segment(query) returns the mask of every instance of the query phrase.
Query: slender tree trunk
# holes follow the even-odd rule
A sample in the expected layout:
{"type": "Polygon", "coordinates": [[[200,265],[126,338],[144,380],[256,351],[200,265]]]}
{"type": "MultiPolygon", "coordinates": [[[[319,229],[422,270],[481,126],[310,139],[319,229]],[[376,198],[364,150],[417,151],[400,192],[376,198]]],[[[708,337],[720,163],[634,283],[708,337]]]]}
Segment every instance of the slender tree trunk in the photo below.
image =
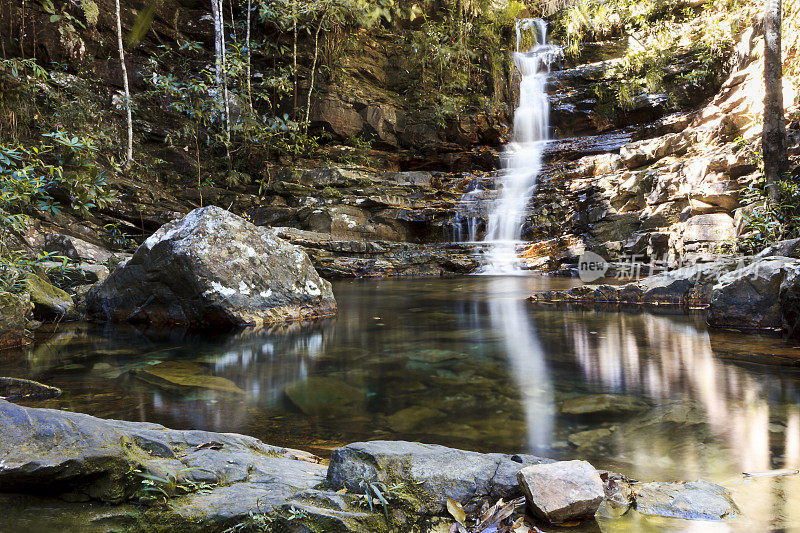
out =
{"type": "Polygon", "coordinates": [[[246,60],[246,75],[247,81],[248,103],[251,114],[253,110],[251,82],[251,52],[250,48],[251,28],[251,8],[252,10],[251,0],[248,0],[247,5],[246,32],[246,49],[247,53],[246,60]]]}
{"type": "Polygon", "coordinates": [[[327,15],[327,8],[322,14],[315,33],[314,48],[314,53],[311,70],[309,87],[308,91],[304,125],[308,128],[310,117],[311,102],[315,79],[315,71],[318,58],[318,54],[319,46],[318,48],[319,35],[325,19],[327,15]]]}
{"type": "Polygon", "coordinates": [[[296,122],[297,116],[298,83],[297,62],[297,42],[298,38],[297,29],[297,0],[292,0],[293,37],[293,101],[293,118],[296,122]]]}
{"type": "Polygon", "coordinates": [[[225,37],[223,0],[219,0],[220,22],[222,31],[220,35],[222,56],[222,81],[224,105],[225,139],[225,144],[227,157],[230,165],[230,110],[228,90],[227,69],[227,61],[225,37]]]}
{"type": "Polygon", "coordinates": [[[764,173],[770,201],[774,202],[778,200],[777,182],[788,169],[787,140],[784,119],[784,112],[782,92],[781,14],[782,9],[781,0],[767,0],[764,19],[765,46],[764,59],[764,76],[765,86],[764,109],[764,125],[762,139],[762,147],[764,163],[764,173]]]}
{"type": "Polygon", "coordinates": [[[215,82],[218,96],[222,89],[222,57],[221,36],[222,34],[220,6],[218,0],[211,0],[212,6],[212,14],[214,23],[215,39],[215,82]]]}
{"type": "Polygon", "coordinates": [[[124,49],[121,19],[121,12],[119,0],[115,0],[118,45],[119,57],[123,81],[127,123],[127,136],[126,159],[125,167],[128,168],[133,161],[133,131],[132,120],[131,101],[124,49]]]}

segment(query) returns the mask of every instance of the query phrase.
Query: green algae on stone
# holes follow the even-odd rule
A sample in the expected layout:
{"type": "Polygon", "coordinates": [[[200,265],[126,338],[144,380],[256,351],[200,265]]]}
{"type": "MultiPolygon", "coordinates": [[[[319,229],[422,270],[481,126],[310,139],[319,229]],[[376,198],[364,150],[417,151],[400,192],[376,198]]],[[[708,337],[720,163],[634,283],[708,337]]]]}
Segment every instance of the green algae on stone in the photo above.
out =
{"type": "Polygon", "coordinates": [[[238,394],[246,393],[229,379],[212,375],[199,364],[183,361],[169,361],[146,367],[137,371],[136,375],[145,381],[166,388],[198,388],[238,394]]]}
{"type": "Polygon", "coordinates": [[[25,281],[26,289],[34,306],[34,315],[38,318],[42,319],[59,318],[64,317],[74,309],[74,304],[69,294],[65,291],[56,287],[39,277],[33,274],[29,274],[25,281]]]}

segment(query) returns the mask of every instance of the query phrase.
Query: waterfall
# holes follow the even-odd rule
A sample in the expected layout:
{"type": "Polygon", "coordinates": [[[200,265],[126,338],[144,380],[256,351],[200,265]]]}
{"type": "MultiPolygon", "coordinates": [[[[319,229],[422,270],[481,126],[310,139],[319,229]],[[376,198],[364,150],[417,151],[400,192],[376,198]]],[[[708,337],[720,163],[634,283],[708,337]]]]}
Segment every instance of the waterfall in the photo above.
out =
{"type": "Polygon", "coordinates": [[[549,106],[546,84],[551,63],[560,55],[560,47],[547,44],[547,23],[540,19],[521,19],[516,22],[516,51],[513,57],[515,65],[521,76],[519,104],[514,114],[513,139],[506,147],[502,156],[503,169],[498,178],[502,188],[489,213],[485,239],[491,246],[487,253],[488,261],[482,272],[486,274],[507,274],[522,271],[516,250],[520,237],[526,207],[536,188],[537,178],[542,166],[542,154],[549,136],[549,106]],[[524,53],[519,51],[526,32],[533,34],[534,45],[524,53]]]}

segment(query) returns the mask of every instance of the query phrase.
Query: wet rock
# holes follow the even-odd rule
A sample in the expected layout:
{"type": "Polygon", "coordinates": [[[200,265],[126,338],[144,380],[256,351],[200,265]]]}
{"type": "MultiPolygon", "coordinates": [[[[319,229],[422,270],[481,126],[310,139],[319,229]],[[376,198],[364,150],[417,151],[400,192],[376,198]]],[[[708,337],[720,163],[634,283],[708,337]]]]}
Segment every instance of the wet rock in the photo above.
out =
{"type": "Polygon", "coordinates": [[[74,318],[74,304],[72,299],[67,292],[52,285],[36,275],[30,274],[25,279],[26,289],[30,296],[30,299],[33,304],[33,312],[35,317],[40,320],[58,320],[66,318],[74,318]]]}
{"type": "Polygon", "coordinates": [[[104,263],[113,257],[113,253],[103,247],[93,244],[81,239],[67,235],[53,233],[49,233],[44,236],[44,250],[50,252],[55,252],[75,261],[83,261],[96,264],[104,263]]]}
{"type": "Polygon", "coordinates": [[[786,274],[785,278],[781,285],[779,293],[780,302],[783,324],[790,336],[797,337],[800,332],[800,269],[796,268],[791,268],[786,274]]]}
{"type": "Polygon", "coordinates": [[[59,388],[50,386],[34,381],[25,379],[9,377],[0,377],[0,398],[15,400],[36,398],[41,399],[53,398],[58,396],[63,392],[59,388]]]}
{"type": "Polygon", "coordinates": [[[783,327],[783,313],[780,296],[782,285],[788,274],[800,267],[800,260],[780,257],[766,257],[721,276],[712,290],[711,299],[707,321],[709,325],[717,327],[752,328],[759,329],[783,327]]]}
{"type": "Polygon", "coordinates": [[[630,481],[626,478],[620,475],[609,472],[602,472],[600,476],[604,486],[605,497],[596,515],[611,519],[616,519],[623,515],[629,510],[633,503],[633,494],[630,485],[630,481]]]}
{"type": "Polygon", "coordinates": [[[606,418],[623,417],[642,412],[648,408],[648,404],[637,398],[626,396],[610,394],[596,394],[571,399],[564,402],[561,408],[562,413],[579,417],[594,418],[606,418]]]}
{"type": "Polygon", "coordinates": [[[101,319],[159,324],[224,327],[269,324],[335,314],[336,306],[330,284],[319,277],[305,252],[278,238],[271,230],[258,227],[235,215],[217,207],[195,209],[184,218],[165,225],[144,242],[129,261],[121,265],[106,279],[88,293],[86,310],[95,317],[101,319]]]}
{"type": "Polygon", "coordinates": [[[284,391],[287,397],[300,411],[310,416],[321,416],[344,413],[351,410],[357,410],[366,401],[366,393],[337,379],[325,377],[311,377],[303,381],[297,382],[287,386],[284,391]]]}
{"type": "MultiPolygon", "coordinates": [[[[215,512],[231,514],[238,508],[244,518],[250,510],[257,510],[257,497],[266,495],[267,504],[282,504],[295,491],[313,487],[324,480],[324,466],[309,461],[314,458],[305,452],[269,446],[251,437],[200,431],[175,431],[156,424],[97,419],[83,414],[46,409],[26,408],[0,400],[0,458],[0,484],[6,492],[36,492],[40,494],[69,494],[73,500],[82,496],[115,503],[131,498],[142,479],[130,473],[134,468],[161,478],[172,478],[179,482],[208,483],[216,486],[209,494],[198,493],[169,500],[177,510],[202,522],[216,520],[215,512]],[[215,450],[206,446],[213,441],[215,450]]],[[[175,490],[165,484],[165,491],[175,490]]]]}
{"type": "Polygon", "coordinates": [[[416,511],[423,514],[432,515],[447,513],[446,504],[448,497],[457,500],[469,511],[478,509],[483,500],[502,498],[508,500],[521,495],[516,476],[525,465],[545,463],[551,460],[527,455],[484,454],[434,445],[400,441],[372,441],[351,444],[333,451],[327,477],[330,486],[336,489],[345,487],[351,492],[364,493],[359,481],[363,478],[384,482],[388,485],[401,484],[412,494],[416,511]]]}
{"type": "Polygon", "coordinates": [[[233,382],[225,378],[211,375],[210,372],[197,363],[182,361],[168,361],[148,366],[138,371],[136,375],[144,380],[167,389],[171,388],[180,390],[191,389],[205,389],[244,395],[244,391],[233,382]]]}
{"type": "Polygon", "coordinates": [[[560,523],[593,517],[605,495],[604,486],[599,474],[589,462],[574,460],[528,466],[520,470],[517,475],[519,484],[526,496],[529,506],[537,517],[550,523],[560,523]]]}
{"type": "Polygon", "coordinates": [[[29,294],[23,294],[19,295],[6,292],[0,292],[0,349],[9,348],[27,344],[28,340],[25,330],[28,317],[32,309],[32,305],[29,294]]]}
{"type": "Polygon", "coordinates": [[[694,482],[680,483],[654,482],[633,485],[636,510],[641,513],[645,514],[696,520],[720,520],[734,517],[740,512],[728,490],[723,487],[704,480],[699,480],[694,482]]]}

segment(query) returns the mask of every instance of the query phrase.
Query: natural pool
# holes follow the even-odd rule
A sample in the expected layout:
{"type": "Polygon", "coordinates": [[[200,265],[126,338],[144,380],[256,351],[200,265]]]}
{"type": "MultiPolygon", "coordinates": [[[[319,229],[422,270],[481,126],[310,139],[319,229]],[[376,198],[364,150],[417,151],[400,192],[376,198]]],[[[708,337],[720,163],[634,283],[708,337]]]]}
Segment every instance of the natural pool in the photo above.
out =
{"type": "MultiPolygon", "coordinates": [[[[528,452],[556,458],[582,458],[640,480],[692,480],[700,477],[730,486],[746,516],[744,530],[800,527],[800,476],[744,478],[741,473],[800,467],[800,348],[779,338],[707,330],[701,314],[687,316],[674,309],[628,310],[565,309],[528,303],[524,298],[534,290],[565,288],[576,281],[531,276],[338,282],[333,286],[341,311],[337,318],[309,324],[217,335],[180,331],[157,332],[117,326],[61,325],[39,333],[40,342],[28,350],[0,352],[1,374],[38,380],[65,390],[60,398],[25,405],[68,409],[105,417],[158,422],[171,427],[246,433],[273,444],[306,449],[323,456],[340,443],[373,439],[417,440],[482,451],[528,452]],[[561,412],[565,401],[589,404],[600,393],[625,395],[630,406],[583,418],[561,412]]],[[[693,523],[647,523],[674,530],[693,523]]],[[[629,528],[633,524],[623,521],[603,526],[629,528]]]]}

